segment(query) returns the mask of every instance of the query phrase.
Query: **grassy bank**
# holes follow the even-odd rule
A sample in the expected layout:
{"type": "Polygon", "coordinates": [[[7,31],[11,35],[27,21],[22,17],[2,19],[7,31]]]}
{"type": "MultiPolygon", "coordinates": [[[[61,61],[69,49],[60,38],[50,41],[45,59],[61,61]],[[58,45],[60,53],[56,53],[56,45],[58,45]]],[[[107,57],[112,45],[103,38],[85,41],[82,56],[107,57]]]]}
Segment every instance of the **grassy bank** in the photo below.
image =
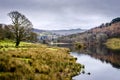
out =
{"type": "Polygon", "coordinates": [[[86,47],[84,43],[79,42],[75,42],[74,45],[76,49],[84,49],[86,47]]]}
{"type": "Polygon", "coordinates": [[[113,39],[108,39],[106,43],[105,44],[109,49],[116,50],[120,50],[120,38],[111,38],[113,39]]]}
{"type": "Polygon", "coordinates": [[[0,80],[71,80],[71,77],[75,75],[79,74],[81,65],[77,63],[76,64],[76,59],[71,56],[68,52],[69,52],[69,50],[65,48],[49,47],[44,45],[38,44],[25,43],[23,42],[20,46],[19,48],[15,48],[13,44],[14,42],[9,41],[9,42],[4,41],[2,42],[1,40],[0,45],[0,80]]]}

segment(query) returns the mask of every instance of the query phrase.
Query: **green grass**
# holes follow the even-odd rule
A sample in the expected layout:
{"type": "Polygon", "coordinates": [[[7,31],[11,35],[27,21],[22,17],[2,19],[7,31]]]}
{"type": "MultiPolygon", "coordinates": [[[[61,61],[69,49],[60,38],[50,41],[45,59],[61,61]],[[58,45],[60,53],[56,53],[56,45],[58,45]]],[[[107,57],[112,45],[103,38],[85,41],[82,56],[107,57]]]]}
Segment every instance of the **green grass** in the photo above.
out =
{"type": "MultiPolygon", "coordinates": [[[[15,43],[14,41],[10,40],[0,40],[0,51],[5,51],[12,50],[16,50],[15,43]]],[[[26,42],[20,42],[20,44],[18,48],[19,49],[23,49],[34,48],[39,44],[34,44],[26,42]]]]}
{"type": "Polygon", "coordinates": [[[15,47],[11,45],[14,45],[14,42],[10,42],[5,41],[0,42],[5,49],[7,50],[1,50],[0,48],[0,80],[71,80],[72,78],[72,76],[78,75],[81,69],[81,65],[77,63],[76,64],[76,59],[68,53],[69,51],[69,49],[63,48],[53,47],[49,47],[45,45],[38,44],[26,43],[22,42],[21,46],[19,48],[15,48],[15,47]],[[9,47],[4,47],[4,46],[8,45],[7,46],[9,47]],[[13,48],[15,49],[10,49],[13,48]]]}
{"type": "Polygon", "coordinates": [[[120,50],[120,38],[111,38],[113,39],[108,39],[106,43],[105,44],[109,49],[116,50],[120,50]]]}

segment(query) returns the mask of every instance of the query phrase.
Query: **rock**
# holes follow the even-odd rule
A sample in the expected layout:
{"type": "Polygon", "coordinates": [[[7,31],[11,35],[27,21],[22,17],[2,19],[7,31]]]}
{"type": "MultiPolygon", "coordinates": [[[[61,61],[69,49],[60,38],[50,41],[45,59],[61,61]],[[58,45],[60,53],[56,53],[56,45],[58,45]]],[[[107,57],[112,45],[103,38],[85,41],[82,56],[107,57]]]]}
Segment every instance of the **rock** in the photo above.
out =
{"type": "Polygon", "coordinates": [[[89,72],[86,74],[90,75],[92,73],[89,72]]]}

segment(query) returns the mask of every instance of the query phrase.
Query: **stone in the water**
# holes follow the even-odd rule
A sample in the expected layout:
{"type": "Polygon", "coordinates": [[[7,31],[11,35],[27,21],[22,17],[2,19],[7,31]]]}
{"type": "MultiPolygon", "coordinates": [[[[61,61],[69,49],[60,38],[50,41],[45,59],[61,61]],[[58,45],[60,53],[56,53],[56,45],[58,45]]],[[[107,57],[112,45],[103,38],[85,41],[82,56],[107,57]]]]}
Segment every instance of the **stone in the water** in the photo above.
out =
{"type": "Polygon", "coordinates": [[[85,71],[82,71],[83,74],[85,74],[85,71]]]}
{"type": "Polygon", "coordinates": [[[86,74],[90,75],[92,73],[89,72],[86,74]]]}

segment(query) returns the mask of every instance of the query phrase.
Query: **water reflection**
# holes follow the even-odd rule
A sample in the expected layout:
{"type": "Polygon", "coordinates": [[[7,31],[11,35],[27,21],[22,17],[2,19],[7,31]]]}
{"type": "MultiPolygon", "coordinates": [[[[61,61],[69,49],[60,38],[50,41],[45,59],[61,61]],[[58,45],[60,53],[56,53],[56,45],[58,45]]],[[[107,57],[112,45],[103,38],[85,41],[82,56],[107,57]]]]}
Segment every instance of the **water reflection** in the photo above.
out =
{"type": "Polygon", "coordinates": [[[117,51],[113,51],[106,48],[106,47],[102,45],[99,45],[95,46],[88,46],[86,49],[82,50],[75,50],[79,53],[82,53],[90,55],[90,56],[95,58],[98,59],[104,63],[104,62],[109,63],[114,67],[120,69],[120,52],[117,51]]]}
{"type": "Polygon", "coordinates": [[[85,54],[80,54],[76,52],[71,52],[71,56],[72,55],[75,57],[77,57],[77,62],[85,65],[84,74],[82,72],[80,75],[73,77],[73,80],[119,80],[120,70],[116,68],[112,67],[110,63],[102,62],[98,59],[97,59],[85,54]],[[90,75],[87,74],[90,73],[90,75]]]}

